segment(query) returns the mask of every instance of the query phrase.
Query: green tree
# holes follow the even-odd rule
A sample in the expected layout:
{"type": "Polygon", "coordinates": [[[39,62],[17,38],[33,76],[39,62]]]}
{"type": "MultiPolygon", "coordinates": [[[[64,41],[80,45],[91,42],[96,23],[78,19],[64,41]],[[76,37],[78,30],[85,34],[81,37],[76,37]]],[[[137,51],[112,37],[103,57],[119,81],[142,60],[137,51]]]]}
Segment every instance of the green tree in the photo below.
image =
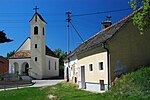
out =
{"type": "Polygon", "coordinates": [[[12,51],[8,53],[7,54],[7,58],[6,56],[7,59],[14,55],[15,54],[15,50],[12,51]]]}
{"type": "Polygon", "coordinates": [[[59,58],[59,70],[60,68],[59,73],[60,71],[59,75],[63,77],[64,73],[64,63],[63,59],[67,56],[67,54],[59,48],[57,49],[56,49],[53,51],[55,55],[59,58]]]}
{"type": "Polygon", "coordinates": [[[7,38],[5,33],[2,31],[0,31],[0,43],[10,42],[14,40],[12,40],[7,38]]]}
{"type": "Polygon", "coordinates": [[[141,8],[141,10],[135,13],[133,19],[133,24],[136,25],[141,32],[141,34],[143,30],[144,31],[150,24],[150,0],[130,0],[129,5],[130,3],[130,6],[134,9],[132,10],[137,10],[140,6],[141,8]]]}

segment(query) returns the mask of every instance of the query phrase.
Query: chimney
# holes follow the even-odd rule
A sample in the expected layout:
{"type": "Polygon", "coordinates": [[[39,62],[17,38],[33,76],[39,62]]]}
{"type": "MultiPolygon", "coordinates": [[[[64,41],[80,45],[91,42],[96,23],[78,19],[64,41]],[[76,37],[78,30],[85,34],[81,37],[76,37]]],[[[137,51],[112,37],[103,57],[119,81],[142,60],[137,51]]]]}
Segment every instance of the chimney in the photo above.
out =
{"type": "Polygon", "coordinates": [[[112,25],[112,22],[110,20],[111,16],[107,16],[107,17],[106,21],[104,21],[100,24],[102,24],[102,29],[104,29],[112,25]]]}

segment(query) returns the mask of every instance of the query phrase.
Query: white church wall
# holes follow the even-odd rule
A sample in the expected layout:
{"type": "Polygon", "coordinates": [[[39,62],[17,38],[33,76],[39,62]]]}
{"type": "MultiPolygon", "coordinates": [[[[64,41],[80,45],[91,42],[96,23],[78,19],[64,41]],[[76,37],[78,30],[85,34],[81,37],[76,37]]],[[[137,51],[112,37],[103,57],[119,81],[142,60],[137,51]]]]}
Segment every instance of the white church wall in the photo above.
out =
{"type": "Polygon", "coordinates": [[[32,39],[28,38],[27,39],[17,51],[17,52],[21,50],[30,50],[30,44],[31,40],[32,39]]]}
{"type": "Polygon", "coordinates": [[[19,74],[22,74],[23,67],[23,63],[28,63],[29,65],[29,69],[31,69],[30,62],[30,58],[26,58],[28,59],[9,59],[9,73],[15,73],[15,62],[17,65],[19,74]]]}
{"type": "MultiPolygon", "coordinates": [[[[28,75],[32,77],[37,79],[48,78],[52,77],[59,76],[59,59],[57,58],[45,55],[46,53],[45,46],[46,28],[46,23],[41,16],[37,13],[36,12],[30,21],[30,38],[27,38],[23,44],[20,47],[17,51],[26,50],[30,50],[31,56],[31,58],[28,58],[28,59],[24,57],[23,56],[21,60],[19,57],[15,59],[9,59],[9,73],[17,73],[21,74],[23,72],[28,74],[25,75],[28,75]],[[28,71],[28,66],[29,65],[29,74],[28,71]],[[49,66],[49,60],[50,62],[50,69],[49,66]],[[26,63],[28,63],[29,64],[27,65],[26,63]],[[25,67],[24,68],[24,69],[21,68],[25,67]]],[[[24,56],[26,56],[25,54],[24,56]]]]}
{"type": "Polygon", "coordinates": [[[47,66],[45,64],[46,59],[45,56],[45,32],[43,35],[43,28],[45,29],[46,22],[45,24],[40,18],[38,18],[40,17],[35,15],[33,19],[30,21],[30,25],[31,29],[30,28],[31,34],[30,33],[31,41],[31,59],[32,63],[31,61],[34,71],[33,69],[34,73],[31,75],[35,78],[40,79],[44,78],[45,74],[45,68],[43,67],[47,66]],[[38,31],[37,32],[39,33],[35,34],[34,33],[34,28],[37,27],[38,27],[38,31]],[[35,44],[37,44],[37,48],[35,48],[35,44]],[[37,61],[35,61],[35,58],[37,58],[37,61]],[[35,21],[36,20],[38,21],[35,21]]]}
{"type": "Polygon", "coordinates": [[[43,77],[47,78],[59,76],[59,59],[54,57],[48,56],[46,54],[46,65],[44,70],[45,70],[44,74],[45,72],[45,76],[43,77]]]}
{"type": "Polygon", "coordinates": [[[40,64],[39,65],[40,61],[37,57],[37,59],[36,63],[34,58],[31,58],[31,69],[32,67],[31,72],[31,76],[34,78],[38,79],[42,79],[43,78],[42,73],[41,67],[39,66],[40,64]]]}

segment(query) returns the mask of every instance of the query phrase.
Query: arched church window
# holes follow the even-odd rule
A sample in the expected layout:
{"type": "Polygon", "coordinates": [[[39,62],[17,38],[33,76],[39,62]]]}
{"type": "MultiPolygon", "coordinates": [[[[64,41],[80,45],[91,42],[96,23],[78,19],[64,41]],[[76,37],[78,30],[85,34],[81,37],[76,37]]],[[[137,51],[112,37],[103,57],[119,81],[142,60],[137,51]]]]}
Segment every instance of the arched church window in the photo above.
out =
{"type": "Polygon", "coordinates": [[[56,67],[56,61],[55,64],[55,70],[58,70],[56,69],[57,65],[56,67]]]}
{"type": "Polygon", "coordinates": [[[51,69],[50,66],[51,62],[50,64],[50,59],[49,62],[49,71],[51,69]]]}
{"type": "Polygon", "coordinates": [[[38,27],[36,25],[34,28],[34,34],[37,35],[38,33],[38,27]]]}
{"type": "Polygon", "coordinates": [[[37,44],[35,44],[35,48],[37,48],[37,44]]]}
{"type": "Polygon", "coordinates": [[[35,57],[35,61],[37,61],[37,57],[35,57]]]}
{"type": "Polygon", "coordinates": [[[45,32],[44,26],[43,29],[43,36],[45,32]]]}

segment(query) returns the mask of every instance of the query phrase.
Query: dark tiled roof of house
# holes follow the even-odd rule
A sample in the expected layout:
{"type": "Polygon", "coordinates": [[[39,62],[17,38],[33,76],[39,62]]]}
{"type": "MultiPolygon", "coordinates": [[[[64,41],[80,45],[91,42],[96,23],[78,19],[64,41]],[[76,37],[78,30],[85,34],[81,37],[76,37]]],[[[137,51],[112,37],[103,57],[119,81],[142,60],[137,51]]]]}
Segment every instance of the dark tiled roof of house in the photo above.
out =
{"type": "Polygon", "coordinates": [[[30,50],[21,50],[17,52],[12,56],[11,55],[10,59],[18,59],[31,58],[31,55],[30,50]]]}
{"type": "MultiPolygon", "coordinates": [[[[96,47],[101,45],[101,44],[105,42],[114,36],[116,32],[120,30],[122,27],[123,26],[127,24],[131,19],[133,16],[135,12],[131,14],[124,18],[118,22],[114,24],[113,24],[110,26],[104,29],[96,34],[92,37],[87,40],[78,46],[73,52],[77,52],[75,53],[79,54],[83,52],[96,47]]],[[[140,9],[136,11],[136,12],[140,10],[140,9]]]]}
{"type": "Polygon", "coordinates": [[[46,55],[54,57],[58,58],[57,57],[51,49],[46,46],[45,51],[46,49],[46,55]]]}
{"type": "Polygon", "coordinates": [[[46,23],[46,22],[40,14],[36,12],[33,16],[29,22],[34,18],[34,16],[38,15],[41,20],[46,23]]]}

